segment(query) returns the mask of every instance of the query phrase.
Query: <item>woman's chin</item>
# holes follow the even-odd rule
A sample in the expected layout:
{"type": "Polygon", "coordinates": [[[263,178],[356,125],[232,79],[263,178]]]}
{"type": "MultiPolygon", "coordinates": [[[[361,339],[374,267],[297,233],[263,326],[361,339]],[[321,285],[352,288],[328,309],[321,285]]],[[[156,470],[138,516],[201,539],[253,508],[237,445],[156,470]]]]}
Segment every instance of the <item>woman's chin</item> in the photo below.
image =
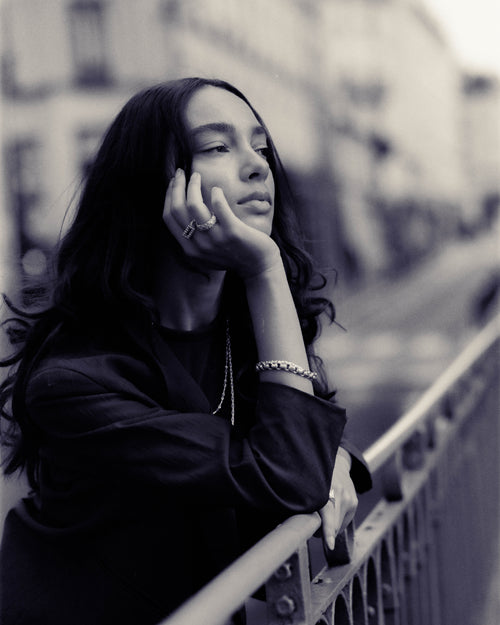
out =
{"type": "Polygon", "coordinates": [[[268,216],[264,215],[251,215],[245,217],[244,222],[247,225],[265,234],[270,235],[272,230],[272,220],[268,216]]]}

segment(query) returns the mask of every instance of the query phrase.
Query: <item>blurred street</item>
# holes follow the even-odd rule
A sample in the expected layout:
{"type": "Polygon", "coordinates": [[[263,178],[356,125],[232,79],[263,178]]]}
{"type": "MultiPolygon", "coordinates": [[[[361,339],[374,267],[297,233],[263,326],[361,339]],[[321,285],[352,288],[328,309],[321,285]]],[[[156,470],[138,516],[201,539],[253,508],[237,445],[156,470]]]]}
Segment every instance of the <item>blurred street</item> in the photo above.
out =
{"type": "Polygon", "coordinates": [[[480,299],[500,268],[500,236],[497,228],[476,238],[449,242],[437,253],[409,272],[389,282],[350,292],[340,286],[334,293],[338,321],[347,331],[335,326],[325,329],[321,338],[319,352],[338,391],[336,400],[348,409],[348,435],[361,449],[365,449],[398,418],[453,360],[478,329],[483,320],[478,310],[480,299]]]}
{"type": "MultiPolygon", "coordinates": [[[[487,296],[488,288],[499,280],[500,256],[500,236],[498,228],[475,239],[449,242],[439,253],[397,280],[355,292],[340,289],[334,298],[339,321],[348,331],[333,326],[325,330],[320,342],[320,352],[338,391],[338,402],[348,408],[347,434],[361,449],[365,449],[390,426],[443,371],[461,351],[483,323],[500,307],[500,292],[489,304],[488,309],[481,312],[481,300],[487,296]]],[[[495,625],[500,617],[499,593],[500,575],[500,556],[490,585],[480,625],[495,625]]],[[[371,492],[361,497],[356,521],[359,525],[381,495],[377,483],[371,492]]]]}

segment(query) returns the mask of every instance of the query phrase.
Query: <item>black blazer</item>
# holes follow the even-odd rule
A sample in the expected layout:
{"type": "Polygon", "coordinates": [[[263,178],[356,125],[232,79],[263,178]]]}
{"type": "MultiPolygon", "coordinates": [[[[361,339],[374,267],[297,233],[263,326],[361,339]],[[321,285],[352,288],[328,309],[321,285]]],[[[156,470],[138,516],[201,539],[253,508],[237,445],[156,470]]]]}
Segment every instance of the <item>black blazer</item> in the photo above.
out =
{"type": "MultiPolygon", "coordinates": [[[[40,443],[40,489],[10,512],[6,520],[1,552],[2,596],[2,624],[34,623],[87,625],[157,623],[267,531],[289,515],[317,510],[326,503],[335,457],[345,423],[345,411],[335,404],[278,384],[262,383],[252,413],[244,415],[242,428],[233,428],[227,420],[211,413],[204,393],[169,348],[152,330],[146,341],[132,329],[127,338],[66,335],[45,351],[31,372],[25,393],[26,410],[40,443]]],[[[353,468],[359,491],[369,487],[370,478],[360,459],[354,459],[353,468]]]]}

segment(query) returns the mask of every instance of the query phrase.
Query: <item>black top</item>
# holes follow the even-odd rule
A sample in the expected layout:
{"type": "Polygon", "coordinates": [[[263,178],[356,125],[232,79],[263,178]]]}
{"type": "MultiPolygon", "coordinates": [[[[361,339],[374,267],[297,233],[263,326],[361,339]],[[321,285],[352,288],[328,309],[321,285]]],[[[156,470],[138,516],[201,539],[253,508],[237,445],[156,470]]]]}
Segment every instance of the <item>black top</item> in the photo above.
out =
{"type": "MultiPolygon", "coordinates": [[[[226,354],[226,321],[222,316],[217,318],[209,325],[199,330],[189,331],[178,331],[157,325],[156,329],[160,338],[168,345],[185,369],[194,379],[208,398],[212,413],[219,404],[223,390],[226,354]]],[[[230,415],[229,387],[226,392],[226,397],[219,414],[230,415]]]]}

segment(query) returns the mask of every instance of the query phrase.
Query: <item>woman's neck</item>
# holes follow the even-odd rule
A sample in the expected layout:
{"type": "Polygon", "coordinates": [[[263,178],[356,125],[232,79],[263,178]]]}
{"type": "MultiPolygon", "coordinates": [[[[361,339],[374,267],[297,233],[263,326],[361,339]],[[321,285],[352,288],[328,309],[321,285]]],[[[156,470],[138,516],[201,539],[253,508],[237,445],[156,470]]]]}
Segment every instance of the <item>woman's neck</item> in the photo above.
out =
{"type": "Polygon", "coordinates": [[[220,309],[222,291],[225,275],[225,271],[209,270],[199,270],[180,259],[176,255],[172,254],[160,261],[155,282],[154,297],[160,322],[163,326],[177,330],[189,331],[199,329],[211,323],[216,317],[220,309]]]}

